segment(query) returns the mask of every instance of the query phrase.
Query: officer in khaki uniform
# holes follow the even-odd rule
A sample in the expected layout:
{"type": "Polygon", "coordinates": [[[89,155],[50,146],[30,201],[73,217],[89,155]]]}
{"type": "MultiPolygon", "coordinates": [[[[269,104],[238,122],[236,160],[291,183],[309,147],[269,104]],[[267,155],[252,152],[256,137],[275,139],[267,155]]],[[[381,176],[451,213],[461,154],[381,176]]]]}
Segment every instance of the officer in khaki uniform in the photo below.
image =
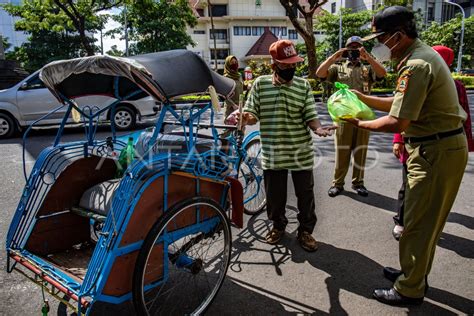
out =
{"type": "MultiPolygon", "coordinates": [[[[358,36],[351,36],[346,43],[346,47],[338,51],[321,64],[316,73],[317,76],[328,82],[333,83],[337,81],[346,84],[351,88],[365,94],[370,94],[372,86],[376,80],[380,80],[384,77],[386,72],[383,66],[379,63],[369,54],[365,50],[362,46],[362,39],[358,36]],[[344,57],[348,59],[338,63],[344,57]],[[361,63],[363,61],[367,62],[368,64],[361,63]]],[[[368,192],[364,185],[364,168],[366,159],[369,140],[369,131],[357,128],[351,124],[340,123],[335,135],[335,152],[336,150],[334,178],[332,185],[329,190],[327,195],[334,197],[340,194],[343,190],[346,175],[349,168],[352,152],[353,158],[352,188],[360,195],[367,196],[368,192]]]]}
{"type": "Polygon", "coordinates": [[[427,277],[431,269],[437,243],[457,194],[468,159],[467,143],[462,124],[467,115],[459,104],[456,89],[449,70],[443,59],[431,48],[418,40],[414,14],[405,7],[396,6],[386,8],[375,15],[372,24],[372,35],[365,39],[377,38],[378,42],[371,53],[381,61],[394,60],[398,62],[398,71],[399,77],[394,97],[380,98],[358,94],[361,100],[373,108],[389,112],[387,116],[371,121],[347,120],[359,127],[374,131],[391,132],[403,132],[407,150],[410,156],[407,162],[408,178],[405,200],[405,229],[400,239],[400,262],[401,270],[387,267],[383,271],[386,278],[394,282],[393,288],[375,290],[373,296],[382,303],[393,305],[421,304],[428,288],[427,277]]]}

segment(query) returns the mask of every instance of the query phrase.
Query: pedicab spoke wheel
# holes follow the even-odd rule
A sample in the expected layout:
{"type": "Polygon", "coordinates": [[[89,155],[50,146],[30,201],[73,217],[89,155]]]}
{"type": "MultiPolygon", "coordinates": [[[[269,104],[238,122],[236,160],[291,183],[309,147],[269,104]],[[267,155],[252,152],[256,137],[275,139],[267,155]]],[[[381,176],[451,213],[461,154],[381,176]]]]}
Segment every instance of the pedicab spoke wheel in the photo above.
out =
{"type": "Polygon", "coordinates": [[[231,246],[231,234],[229,221],[222,207],[213,200],[207,198],[195,197],[176,204],[163,215],[152,228],[145,239],[138,256],[133,278],[133,303],[138,315],[175,315],[200,314],[204,312],[215,297],[223,282],[229,265],[231,246]]]}
{"type": "Polygon", "coordinates": [[[262,211],[266,205],[266,196],[264,186],[261,152],[261,143],[259,138],[251,140],[247,145],[245,149],[247,155],[240,165],[238,178],[242,185],[244,190],[244,212],[249,215],[254,215],[262,211]]]}

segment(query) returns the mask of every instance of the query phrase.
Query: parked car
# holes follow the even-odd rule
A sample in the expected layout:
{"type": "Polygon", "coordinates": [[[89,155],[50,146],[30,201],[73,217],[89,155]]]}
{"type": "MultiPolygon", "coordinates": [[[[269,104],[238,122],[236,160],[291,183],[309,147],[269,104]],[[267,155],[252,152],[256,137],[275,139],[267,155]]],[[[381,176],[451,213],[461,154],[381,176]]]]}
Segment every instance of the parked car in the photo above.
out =
{"type": "MultiPolygon", "coordinates": [[[[6,138],[10,137],[18,130],[28,126],[52,110],[60,106],[59,102],[50,92],[39,78],[39,72],[35,72],[9,89],[0,90],[0,138],[6,138]]],[[[126,130],[133,129],[136,125],[137,121],[156,115],[156,103],[154,99],[148,96],[136,100],[119,103],[116,107],[113,119],[117,130],[126,130]]],[[[110,96],[86,96],[75,99],[79,107],[100,104],[99,108],[103,108],[117,100],[110,96]]],[[[66,106],[52,115],[46,120],[42,120],[40,125],[50,125],[59,124],[66,110],[66,106]]],[[[110,116],[111,112],[105,112],[101,120],[111,120],[110,116]]],[[[68,123],[73,123],[72,117],[68,123]]]]}
{"type": "Polygon", "coordinates": [[[474,69],[461,69],[461,72],[460,70],[461,75],[470,76],[474,76],[474,69]]]}

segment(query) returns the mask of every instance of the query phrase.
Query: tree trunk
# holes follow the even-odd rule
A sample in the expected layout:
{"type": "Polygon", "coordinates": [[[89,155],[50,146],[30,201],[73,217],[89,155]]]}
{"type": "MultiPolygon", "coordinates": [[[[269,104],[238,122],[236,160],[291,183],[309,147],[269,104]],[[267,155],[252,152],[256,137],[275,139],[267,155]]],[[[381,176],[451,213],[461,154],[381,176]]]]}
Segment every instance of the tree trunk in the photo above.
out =
{"type": "Polygon", "coordinates": [[[86,35],[84,30],[83,29],[79,31],[80,38],[83,46],[87,54],[87,56],[93,56],[95,55],[94,48],[91,46],[87,36],[86,35]]]}
{"type": "Polygon", "coordinates": [[[305,44],[307,49],[308,67],[308,78],[315,79],[317,79],[316,75],[317,65],[317,60],[315,46],[315,40],[314,36],[312,36],[308,38],[304,38],[305,44]]]}
{"type": "Polygon", "coordinates": [[[316,55],[316,46],[315,48],[316,42],[315,37],[313,31],[313,14],[305,16],[305,23],[307,33],[304,37],[305,44],[307,50],[308,66],[308,78],[316,79],[317,62],[316,55]]]}

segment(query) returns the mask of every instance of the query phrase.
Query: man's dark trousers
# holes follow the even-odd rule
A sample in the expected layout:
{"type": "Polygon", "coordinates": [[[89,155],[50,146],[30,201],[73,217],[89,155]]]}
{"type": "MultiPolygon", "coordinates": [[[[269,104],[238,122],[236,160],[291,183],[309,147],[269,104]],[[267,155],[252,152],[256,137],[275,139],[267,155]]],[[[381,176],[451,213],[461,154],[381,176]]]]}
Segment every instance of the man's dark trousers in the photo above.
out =
{"type": "MultiPolygon", "coordinates": [[[[273,228],[280,230],[284,230],[288,222],[285,214],[286,210],[288,170],[283,169],[279,170],[264,170],[264,179],[267,202],[267,210],[268,218],[273,221],[273,228]]],[[[314,187],[313,170],[299,170],[297,171],[291,171],[292,178],[297,199],[298,214],[297,217],[300,225],[297,231],[304,231],[312,233],[316,224],[317,218],[315,212],[315,204],[313,188],[314,187]]]]}

